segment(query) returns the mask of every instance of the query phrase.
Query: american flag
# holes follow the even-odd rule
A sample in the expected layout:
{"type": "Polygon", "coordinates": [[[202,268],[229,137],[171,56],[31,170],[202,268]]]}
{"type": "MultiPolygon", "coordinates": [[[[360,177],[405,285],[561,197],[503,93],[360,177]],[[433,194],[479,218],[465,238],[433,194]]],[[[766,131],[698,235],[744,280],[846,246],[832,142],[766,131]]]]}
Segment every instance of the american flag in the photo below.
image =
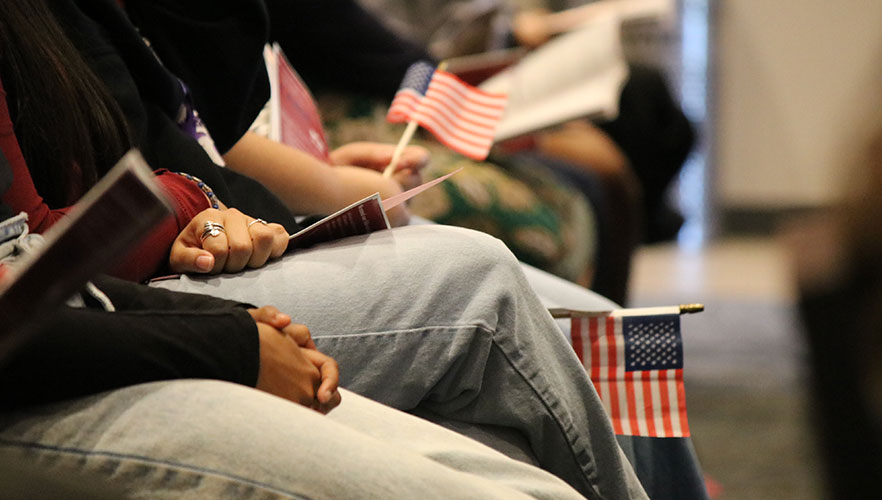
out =
{"type": "Polygon", "coordinates": [[[493,141],[496,126],[502,117],[507,100],[506,95],[490,93],[468,85],[451,73],[435,68],[426,62],[420,61],[410,66],[395,96],[387,114],[387,121],[394,123],[414,121],[434,134],[439,141],[458,152],[473,159],[482,160],[486,158],[493,141]]]}
{"type": "Polygon", "coordinates": [[[573,315],[571,332],[573,348],[585,367],[611,419],[616,434],[656,437],[688,437],[690,433],[688,425],[683,377],[683,355],[679,310],[673,312],[668,308],[652,308],[647,310],[633,309],[618,310],[602,316],[585,316],[573,315]]]}

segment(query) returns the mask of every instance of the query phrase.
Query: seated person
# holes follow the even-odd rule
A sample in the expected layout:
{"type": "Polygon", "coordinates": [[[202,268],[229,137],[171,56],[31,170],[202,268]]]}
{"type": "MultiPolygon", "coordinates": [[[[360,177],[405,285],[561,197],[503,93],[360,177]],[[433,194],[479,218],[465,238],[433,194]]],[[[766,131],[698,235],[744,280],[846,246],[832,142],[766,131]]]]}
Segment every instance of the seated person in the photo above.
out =
{"type": "MultiPolygon", "coordinates": [[[[320,3],[269,0],[273,33],[284,46],[294,49],[288,52],[297,62],[306,61],[310,72],[307,77],[324,77],[326,86],[334,81],[358,88],[395,90],[400,77],[389,78],[390,74],[400,75],[421,51],[402,46],[400,39],[377,27],[374,19],[345,0],[335,0],[320,3]],[[297,23],[301,19],[310,19],[309,23],[297,23]],[[333,59],[335,64],[324,64],[333,59]]],[[[617,436],[618,441],[636,469],[639,479],[655,499],[706,499],[700,467],[689,439],[662,441],[631,436],[617,436]]],[[[523,266],[530,284],[545,305],[581,309],[589,307],[612,308],[614,304],[601,305],[587,296],[584,289],[553,278],[528,266],[523,266]]],[[[553,183],[543,183],[536,160],[520,154],[520,162],[499,164],[506,169],[497,176],[487,164],[474,165],[475,180],[499,179],[500,186],[511,185],[502,175],[514,175],[527,183],[534,192],[548,191],[546,201],[555,199],[553,183]]],[[[619,209],[609,210],[621,226],[624,217],[634,211],[627,207],[628,196],[617,191],[626,185],[608,184],[602,190],[570,165],[540,156],[544,165],[553,165],[563,172],[572,172],[581,189],[591,193],[591,201],[620,205],[619,209]]],[[[613,297],[625,297],[621,269],[627,269],[630,252],[611,250],[617,246],[604,237],[605,254],[597,257],[608,264],[594,277],[594,285],[613,293],[613,297]],[[610,258],[620,263],[612,266],[610,258]]],[[[156,10],[147,25],[169,28],[154,33],[161,38],[165,34],[177,34],[170,46],[181,45],[191,48],[198,55],[207,51],[196,49],[206,42],[203,36],[191,37],[192,32],[173,23],[181,18],[156,10]]],[[[449,189],[426,192],[413,201],[410,208],[419,214],[423,208],[449,189]]],[[[194,97],[210,95],[214,81],[199,74],[187,73],[191,82],[207,82],[203,92],[196,92],[198,84],[194,86],[194,97]]],[[[434,170],[453,164],[444,158],[455,156],[437,147],[433,152],[434,170]]],[[[446,187],[464,185],[461,191],[468,192],[473,180],[463,176],[461,171],[446,187]]],[[[264,183],[277,189],[291,184],[280,180],[267,179],[264,183]]],[[[225,156],[228,160],[242,146],[250,142],[243,139],[225,156]]],[[[370,166],[381,169],[389,160],[375,160],[370,166]]],[[[570,326],[567,320],[559,320],[558,325],[567,333],[570,326]]],[[[264,140],[260,150],[278,146],[264,140]]],[[[180,58],[172,50],[165,52],[173,60],[180,58]]],[[[129,1],[130,12],[141,3],[129,1]]],[[[346,146],[332,153],[332,157],[350,147],[346,146]]],[[[269,170],[257,162],[258,172],[269,170]]],[[[162,54],[162,47],[154,42],[154,48],[162,54]]],[[[149,30],[142,27],[142,32],[153,38],[149,30]]],[[[183,63],[179,68],[186,72],[189,65],[183,63]]],[[[353,137],[345,137],[339,142],[347,142],[353,137]]],[[[229,166],[242,167],[231,161],[229,166]]],[[[291,170],[280,164],[280,170],[291,170]]],[[[348,164],[345,159],[336,163],[348,164]]],[[[581,123],[572,125],[578,129],[581,123]]],[[[370,135],[360,138],[376,138],[370,135]]]]}
{"type": "MultiPolygon", "coordinates": [[[[412,201],[412,213],[435,221],[480,230],[503,239],[519,259],[594,290],[620,303],[625,303],[631,253],[637,241],[640,221],[634,218],[639,193],[618,147],[596,129],[585,130],[585,124],[574,124],[553,135],[554,140],[541,141],[540,145],[580,145],[576,154],[550,156],[535,147],[532,151],[505,152],[505,148],[495,148],[486,162],[477,162],[453,153],[433,141],[414,141],[432,149],[433,160],[423,175],[434,178],[462,166],[466,169],[441,188],[412,201]],[[586,152],[598,153],[589,158],[586,152]]],[[[307,83],[317,91],[332,142],[338,144],[371,138],[394,142],[401,133],[401,127],[384,123],[382,117],[409,64],[430,57],[423,50],[384,28],[377,19],[350,0],[323,2],[269,0],[273,41],[278,41],[307,83]],[[325,65],[327,59],[340,60],[345,64],[325,65]]],[[[405,8],[419,11],[422,4],[413,3],[405,8]]]]}
{"type": "MultiPolygon", "coordinates": [[[[337,388],[339,377],[335,360],[317,351],[307,329],[272,307],[257,307],[203,296],[169,292],[101,276],[93,281],[115,309],[109,312],[84,295],[82,307],[64,306],[54,311],[13,350],[0,356],[0,473],[4,486],[4,498],[26,499],[58,492],[53,498],[262,498],[279,495],[314,498],[500,498],[583,498],[561,480],[534,467],[515,461],[454,433],[337,388]],[[344,404],[330,416],[323,416],[339,405],[344,392],[344,404]]],[[[20,245],[27,232],[0,242],[0,283],[14,273],[15,260],[35,244],[20,245]]],[[[6,188],[1,174],[0,193],[6,188]]]]}
{"type": "MultiPolygon", "coordinates": [[[[538,134],[535,140],[539,150],[596,172],[609,182],[619,176],[634,177],[639,203],[639,224],[643,225],[640,237],[648,243],[674,238],[682,222],[679,212],[667,202],[666,195],[696,142],[694,128],[675,99],[660,61],[631,61],[629,65],[629,76],[621,93],[618,116],[610,120],[584,120],[560,129],[538,134]]],[[[518,45],[529,50],[538,47],[562,32],[577,27],[583,20],[597,14],[590,4],[603,3],[603,0],[467,0],[410,2],[398,0],[357,0],[385,19],[398,32],[409,39],[430,48],[434,56],[441,59],[518,45]]]]}
{"type": "MultiPolygon", "coordinates": [[[[151,276],[165,259],[170,271],[225,272],[214,277],[184,276],[154,285],[179,290],[201,290],[211,295],[252,303],[271,303],[309,328],[319,349],[337,360],[347,377],[342,385],[380,402],[433,419],[507,428],[522,436],[538,464],[589,497],[645,498],[643,492],[614,437],[598,396],[568,343],[529,286],[518,263],[500,242],[479,233],[453,228],[419,226],[380,232],[277,258],[288,242],[268,220],[293,229],[296,225],[289,211],[259,184],[214,164],[193,135],[175,121],[186,99],[180,83],[162,67],[114,2],[96,2],[85,9],[68,0],[51,3],[51,14],[41,2],[14,0],[2,3],[4,23],[2,81],[8,92],[9,113],[0,113],[0,143],[15,172],[13,187],[1,199],[37,215],[75,201],[130,144],[140,147],[159,175],[176,202],[176,215],[123,263],[137,276],[151,276]],[[54,208],[35,195],[45,189],[62,195],[54,208]],[[35,152],[49,139],[60,151],[49,159],[35,152]],[[204,180],[199,182],[169,172],[183,171],[204,180]],[[67,116],[86,127],[69,127],[67,116]],[[32,53],[49,54],[48,58],[30,59],[32,53]],[[203,232],[207,221],[215,231],[203,232]]],[[[218,20],[218,25],[247,18],[260,3],[233,2],[215,5],[209,14],[188,4],[175,4],[177,11],[218,20]]],[[[223,131],[243,133],[259,106],[244,96],[230,101],[229,117],[242,116],[223,131]]]]}
{"type": "MultiPolygon", "coordinates": [[[[334,210],[346,204],[338,204],[340,185],[355,179],[385,196],[390,190],[384,185],[390,183],[375,172],[348,167],[354,165],[382,170],[391,158],[393,148],[366,150],[363,143],[345,145],[331,154],[332,168],[302,153],[246,133],[233,144],[223,138],[227,135],[222,129],[230,118],[224,111],[230,99],[216,88],[218,80],[235,71],[240,74],[241,63],[233,70],[230,60],[213,61],[209,66],[204,60],[207,51],[217,51],[210,36],[186,26],[187,18],[176,15],[174,7],[163,13],[163,6],[150,2],[126,2],[126,8],[134,22],[168,68],[187,84],[202,118],[215,137],[227,166],[260,181],[272,190],[296,213],[330,212],[329,199],[334,210]]],[[[521,260],[580,284],[588,284],[595,269],[593,256],[595,244],[593,210],[585,195],[535,163],[511,169],[464,161],[465,170],[428,196],[456,189],[455,201],[464,204],[437,221],[448,223],[468,219],[472,224],[457,224],[474,228],[478,227],[503,240],[521,260]],[[484,186],[489,182],[511,192],[494,193],[495,185],[484,186]],[[481,220],[492,221],[480,226],[481,220]]],[[[295,18],[319,22],[325,17],[313,17],[311,6],[295,18]]],[[[396,72],[393,85],[397,86],[402,74],[396,72]]],[[[344,65],[348,60],[343,53],[337,64],[344,65]]],[[[442,158],[439,154],[431,164],[440,164],[442,158]]],[[[303,47],[302,52],[313,52],[315,47],[303,47]]],[[[335,10],[314,3],[321,10],[335,10]]]]}

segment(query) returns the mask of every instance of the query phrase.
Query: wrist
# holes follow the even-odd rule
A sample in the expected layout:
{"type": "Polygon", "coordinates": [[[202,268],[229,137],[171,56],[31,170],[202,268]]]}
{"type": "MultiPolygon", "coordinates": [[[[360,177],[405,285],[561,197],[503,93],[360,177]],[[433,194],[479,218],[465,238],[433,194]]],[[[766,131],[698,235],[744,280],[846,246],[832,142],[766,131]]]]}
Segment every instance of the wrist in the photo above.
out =
{"type": "Polygon", "coordinates": [[[174,172],[177,174],[194,183],[202,192],[208,201],[210,208],[219,209],[224,206],[211,188],[203,181],[197,177],[196,177],[184,172],[174,172]]]}

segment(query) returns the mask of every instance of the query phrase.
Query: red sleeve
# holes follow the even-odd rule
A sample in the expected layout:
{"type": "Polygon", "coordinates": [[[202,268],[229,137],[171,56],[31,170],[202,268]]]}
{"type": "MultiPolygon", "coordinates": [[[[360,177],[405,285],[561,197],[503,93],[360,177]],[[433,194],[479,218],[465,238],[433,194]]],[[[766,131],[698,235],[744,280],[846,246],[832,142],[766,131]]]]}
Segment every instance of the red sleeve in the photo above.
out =
{"type": "MultiPolygon", "coordinates": [[[[113,275],[129,280],[142,281],[154,276],[165,267],[171,246],[177,236],[196,214],[210,206],[208,200],[196,184],[179,175],[163,170],[157,170],[157,180],[174,205],[175,216],[166,219],[131,252],[121,260],[113,275]]],[[[29,217],[29,227],[32,232],[43,233],[68,212],[70,208],[50,209],[36,190],[15,134],[4,89],[0,80],[0,148],[11,166],[13,177],[12,185],[6,193],[2,193],[2,202],[16,212],[26,212],[29,217]]]]}
{"type": "Polygon", "coordinates": [[[8,191],[2,194],[2,202],[15,212],[26,212],[29,217],[29,226],[31,231],[39,233],[44,231],[66,213],[69,207],[52,211],[37,192],[30,175],[15,134],[6,98],[6,93],[0,81],[0,148],[11,166],[13,178],[12,184],[8,191]]]}
{"type": "Polygon", "coordinates": [[[166,218],[152,233],[143,240],[136,249],[128,254],[111,274],[117,277],[134,281],[143,281],[165,272],[171,246],[178,235],[195,215],[210,206],[208,200],[196,184],[181,176],[163,169],[156,172],[158,181],[175,207],[175,217],[166,218]]]}

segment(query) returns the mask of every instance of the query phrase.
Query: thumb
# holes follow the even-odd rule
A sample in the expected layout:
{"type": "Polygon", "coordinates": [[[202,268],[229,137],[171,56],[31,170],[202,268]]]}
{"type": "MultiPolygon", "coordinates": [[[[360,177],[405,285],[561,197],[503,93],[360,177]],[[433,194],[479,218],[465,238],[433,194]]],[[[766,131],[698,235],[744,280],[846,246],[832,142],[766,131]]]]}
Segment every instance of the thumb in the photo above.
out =
{"type": "Polygon", "coordinates": [[[291,324],[291,318],[287,314],[281,313],[275,306],[264,306],[257,309],[250,309],[249,311],[255,321],[265,323],[279,330],[281,330],[291,324]]]}
{"type": "Polygon", "coordinates": [[[410,169],[418,171],[425,167],[429,163],[430,157],[428,150],[418,146],[408,146],[403,153],[399,165],[399,170],[410,169]]]}
{"type": "Polygon", "coordinates": [[[186,273],[190,272],[197,273],[208,273],[213,269],[215,262],[215,257],[209,252],[201,248],[187,247],[176,242],[172,249],[169,259],[170,268],[173,272],[180,273],[186,273]]]}

